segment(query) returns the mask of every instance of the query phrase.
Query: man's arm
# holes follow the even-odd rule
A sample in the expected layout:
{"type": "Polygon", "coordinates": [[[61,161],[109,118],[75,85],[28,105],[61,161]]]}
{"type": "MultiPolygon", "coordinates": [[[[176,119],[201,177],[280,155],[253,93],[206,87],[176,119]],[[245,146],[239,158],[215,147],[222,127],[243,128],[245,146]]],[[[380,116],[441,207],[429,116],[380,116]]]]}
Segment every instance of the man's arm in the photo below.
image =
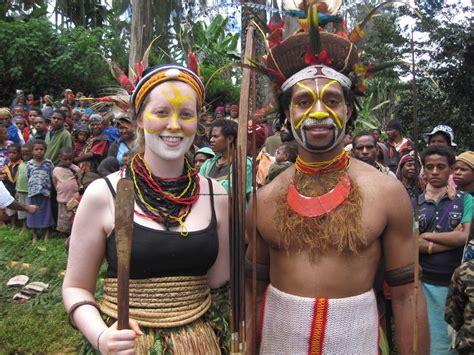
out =
{"type": "Polygon", "coordinates": [[[465,245],[468,238],[471,223],[467,223],[463,224],[464,228],[450,232],[445,232],[435,233],[429,232],[421,234],[420,238],[450,247],[454,248],[459,247],[465,245]]]}
{"type": "MultiPolygon", "coordinates": [[[[386,193],[390,196],[398,196],[396,202],[386,204],[387,224],[383,236],[383,251],[385,258],[386,273],[394,273],[404,267],[414,265],[416,255],[418,251],[415,247],[415,240],[412,229],[412,210],[410,202],[403,186],[397,181],[386,181],[386,193]]],[[[396,342],[399,354],[413,354],[413,340],[415,296],[413,278],[408,278],[391,287],[393,314],[394,312],[396,342]]],[[[429,354],[429,335],[425,299],[421,288],[418,284],[417,293],[418,304],[416,312],[418,316],[417,327],[418,332],[417,343],[418,354],[429,354]]]]}
{"type": "Polygon", "coordinates": [[[38,208],[38,206],[36,205],[26,205],[18,201],[14,200],[8,207],[10,209],[20,211],[24,211],[30,214],[33,214],[37,212],[38,208]]]}
{"type": "Polygon", "coordinates": [[[426,254],[430,252],[432,254],[438,253],[454,249],[457,247],[450,247],[439,243],[433,242],[431,240],[431,248],[430,245],[430,241],[426,239],[423,239],[420,235],[419,242],[419,251],[420,253],[424,253],[426,254]]]}

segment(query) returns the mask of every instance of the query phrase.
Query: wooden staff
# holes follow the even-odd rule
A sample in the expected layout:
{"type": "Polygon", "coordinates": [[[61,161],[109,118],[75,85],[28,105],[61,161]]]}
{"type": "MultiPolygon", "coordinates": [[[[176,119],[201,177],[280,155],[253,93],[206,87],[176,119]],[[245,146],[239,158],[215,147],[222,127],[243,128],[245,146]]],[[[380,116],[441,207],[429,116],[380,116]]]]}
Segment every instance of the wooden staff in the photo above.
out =
{"type": "Polygon", "coordinates": [[[117,313],[118,329],[129,329],[129,285],[130,267],[131,249],[133,232],[134,196],[133,181],[122,177],[117,184],[117,192],[115,202],[115,230],[117,257],[117,302],[118,308],[117,313]]]}
{"type": "Polygon", "coordinates": [[[413,27],[411,30],[411,44],[412,66],[412,86],[413,108],[412,115],[413,113],[413,135],[415,167],[415,186],[417,187],[415,190],[415,201],[416,201],[414,210],[415,218],[415,257],[414,280],[414,308],[413,333],[413,354],[417,355],[418,345],[418,310],[419,278],[419,216],[418,199],[419,195],[418,191],[419,181],[418,154],[418,135],[417,112],[417,94],[415,70],[415,58],[413,34],[413,27]]]}
{"type": "MultiPolygon", "coordinates": [[[[232,353],[242,353],[246,351],[245,346],[245,274],[244,269],[245,247],[245,211],[246,201],[247,149],[247,130],[249,106],[249,100],[251,76],[251,71],[248,67],[243,69],[239,107],[239,121],[237,141],[234,145],[232,161],[231,197],[232,195],[231,206],[232,205],[230,234],[231,258],[231,284],[232,312],[231,331],[232,335],[231,350],[232,353]]],[[[254,58],[254,47],[253,43],[254,33],[254,27],[248,26],[246,36],[246,44],[244,54],[244,63],[249,64],[247,58],[254,58]]]]}

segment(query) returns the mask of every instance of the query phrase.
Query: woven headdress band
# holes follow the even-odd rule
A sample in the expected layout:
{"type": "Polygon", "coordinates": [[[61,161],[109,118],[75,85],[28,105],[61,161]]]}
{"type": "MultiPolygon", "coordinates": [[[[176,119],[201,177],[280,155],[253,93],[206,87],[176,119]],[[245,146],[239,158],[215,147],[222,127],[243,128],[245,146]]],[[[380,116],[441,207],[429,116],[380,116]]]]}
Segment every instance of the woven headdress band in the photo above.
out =
{"type": "Polygon", "coordinates": [[[327,66],[323,65],[313,65],[304,68],[293,75],[284,82],[281,87],[282,91],[285,91],[289,89],[299,82],[307,79],[324,78],[322,77],[329,78],[335,80],[341,84],[344,88],[350,89],[352,85],[352,81],[348,77],[341,73],[327,66]]]}
{"type": "Polygon", "coordinates": [[[135,113],[137,114],[146,97],[154,87],[167,81],[180,81],[190,85],[197,94],[198,100],[198,106],[201,107],[203,103],[205,95],[204,85],[199,77],[192,71],[184,67],[177,65],[167,65],[163,66],[158,66],[150,69],[149,73],[146,73],[136,86],[131,97],[131,106],[135,113]]]}

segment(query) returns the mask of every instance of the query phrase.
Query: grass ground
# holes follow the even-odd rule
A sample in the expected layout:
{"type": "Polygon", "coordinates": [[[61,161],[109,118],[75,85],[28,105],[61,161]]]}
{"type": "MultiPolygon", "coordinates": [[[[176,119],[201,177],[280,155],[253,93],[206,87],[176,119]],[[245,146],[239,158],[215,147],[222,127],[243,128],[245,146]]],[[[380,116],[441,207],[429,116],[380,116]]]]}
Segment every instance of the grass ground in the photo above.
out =
{"type": "Polygon", "coordinates": [[[53,236],[47,244],[41,240],[35,245],[31,245],[31,238],[29,234],[19,235],[19,229],[12,231],[5,229],[0,229],[0,354],[75,353],[80,341],[79,333],[71,328],[68,323],[61,296],[62,274],[66,266],[67,257],[64,246],[64,239],[53,236]],[[19,303],[13,300],[13,296],[18,290],[14,288],[7,288],[6,284],[9,279],[17,274],[23,274],[29,277],[31,281],[41,281],[49,284],[48,288],[42,293],[25,303],[19,303]],[[28,268],[11,267],[12,261],[30,264],[28,268]]]}

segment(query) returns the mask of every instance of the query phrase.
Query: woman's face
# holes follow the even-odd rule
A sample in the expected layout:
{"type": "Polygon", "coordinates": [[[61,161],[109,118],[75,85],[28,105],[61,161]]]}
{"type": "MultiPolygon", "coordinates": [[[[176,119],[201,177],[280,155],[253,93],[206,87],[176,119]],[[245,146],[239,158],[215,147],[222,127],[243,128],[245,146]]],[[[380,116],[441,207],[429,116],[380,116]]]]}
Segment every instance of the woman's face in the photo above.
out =
{"type": "Polygon", "coordinates": [[[169,81],[155,87],[148,96],[146,105],[142,110],[137,122],[138,126],[144,129],[145,145],[145,153],[149,152],[158,156],[165,160],[174,160],[183,156],[188,151],[192,144],[197,130],[198,113],[197,110],[197,95],[193,89],[187,84],[179,81],[169,81]]]}

